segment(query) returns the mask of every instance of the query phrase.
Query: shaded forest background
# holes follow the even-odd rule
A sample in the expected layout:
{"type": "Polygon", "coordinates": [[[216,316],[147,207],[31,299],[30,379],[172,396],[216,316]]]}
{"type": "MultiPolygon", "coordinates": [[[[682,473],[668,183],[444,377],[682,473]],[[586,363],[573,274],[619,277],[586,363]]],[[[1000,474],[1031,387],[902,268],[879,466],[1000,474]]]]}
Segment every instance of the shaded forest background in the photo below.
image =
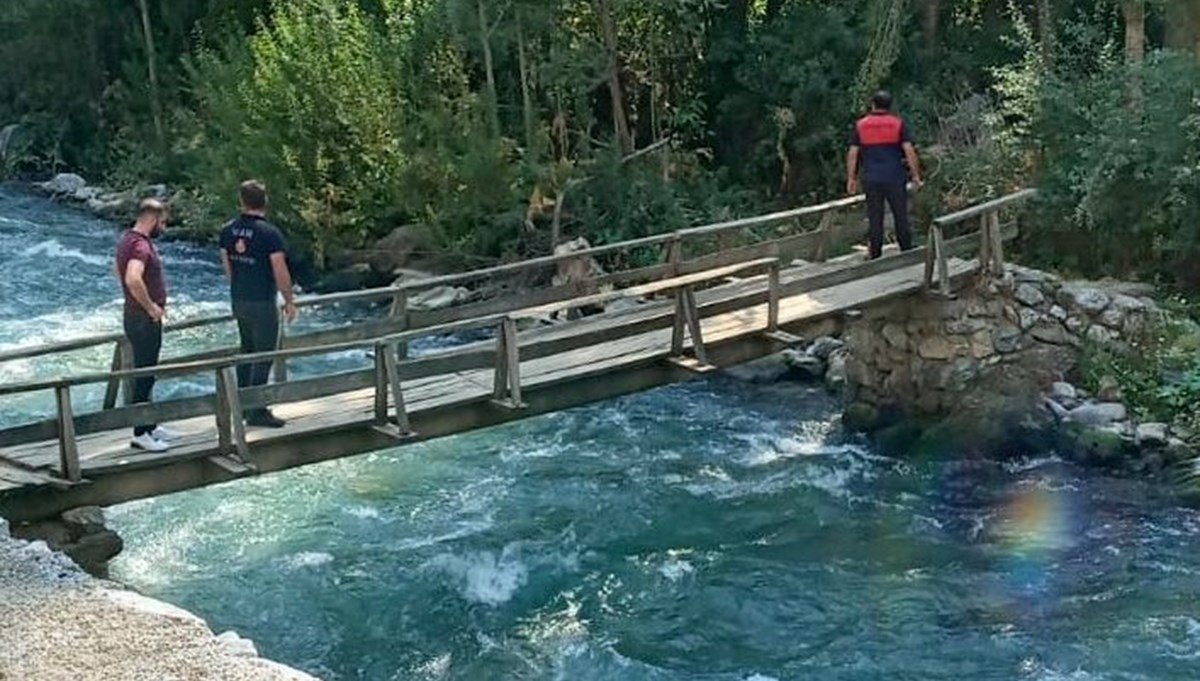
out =
{"type": "Polygon", "coordinates": [[[432,248],[466,263],[547,252],[557,240],[581,235],[600,243],[835,197],[843,184],[842,159],[850,125],[873,88],[888,87],[911,125],[928,169],[919,209],[927,215],[1034,183],[1045,190],[1021,245],[1027,258],[1078,273],[1136,275],[1200,290],[1200,0],[191,0],[5,0],[0,32],[0,124],[17,123],[0,175],[31,177],[69,169],[116,186],[166,182],[181,188],[176,207],[193,224],[214,228],[233,210],[233,187],[246,176],[261,177],[272,190],[274,216],[319,266],[343,249],[362,248],[402,225],[417,225],[432,248]]]}

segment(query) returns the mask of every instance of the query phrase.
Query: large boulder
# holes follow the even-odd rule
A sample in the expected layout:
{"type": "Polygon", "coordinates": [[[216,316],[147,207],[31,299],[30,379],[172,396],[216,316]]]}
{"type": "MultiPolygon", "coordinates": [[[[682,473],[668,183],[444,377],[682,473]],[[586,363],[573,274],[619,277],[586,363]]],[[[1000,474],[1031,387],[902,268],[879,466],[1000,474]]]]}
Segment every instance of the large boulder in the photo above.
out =
{"type": "Polygon", "coordinates": [[[61,173],[49,180],[35,185],[51,195],[58,196],[73,196],[82,189],[87,186],[87,181],[79,175],[72,173],[61,173]]]}
{"type": "Polygon", "coordinates": [[[415,253],[419,251],[422,245],[422,238],[419,226],[415,225],[405,225],[395,229],[387,236],[375,243],[367,255],[366,262],[375,272],[393,275],[399,270],[407,266],[415,253]]]}

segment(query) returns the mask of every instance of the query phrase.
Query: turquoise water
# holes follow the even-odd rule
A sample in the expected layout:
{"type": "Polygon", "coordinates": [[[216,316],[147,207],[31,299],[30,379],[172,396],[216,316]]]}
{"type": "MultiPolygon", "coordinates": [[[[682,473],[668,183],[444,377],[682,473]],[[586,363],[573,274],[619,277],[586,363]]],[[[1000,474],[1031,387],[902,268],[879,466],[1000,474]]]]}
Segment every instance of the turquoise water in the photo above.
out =
{"type": "MultiPolygon", "coordinates": [[[[708,680],[712,681],[958,679],[1180,680],[1200,678],[1200,513],[1178,506],[1163,488],[1086,472],[1051,457],[1015,462],[895,460],[841,437],[833,420],[838,406],[825,394],[796,385],[750,386],[720,376],[462,436],[110,509],[110,522],[127,540],[113,577],[254,639],[263,654],[332,680],[708,680]]],[[[0,344],[15,344],[50,328],[115,329],[118,306],[105,278],[112,228],[39,201],[0,192],[0,257],[9,273],[0,303],[0,344]],[[50,235],[61,249],[29,252],[50,235]]],[[[211,253],[174,244],[164,249],[173,288],[190,290],[196,309],[221,309],[223,292],[211,253]]],[[[36,364],[0,367],[3,378],[54,370],[36,364]]],[[[37,405],[7,406],[0,417],[12,422],[37,405]]],[[[338,323],[337,312],[311,323],[338,323]]]]}

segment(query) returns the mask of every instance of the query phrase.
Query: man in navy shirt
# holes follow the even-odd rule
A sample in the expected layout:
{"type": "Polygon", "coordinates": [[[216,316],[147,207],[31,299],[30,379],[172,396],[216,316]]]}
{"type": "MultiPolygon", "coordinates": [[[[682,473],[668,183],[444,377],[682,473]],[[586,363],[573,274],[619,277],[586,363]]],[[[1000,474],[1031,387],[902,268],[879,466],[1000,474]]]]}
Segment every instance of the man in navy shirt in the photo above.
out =
{"type": "MultiPolygon", "coordinates": [[[[277,349],[280,323],[277,293],[283,296],[283,311],[288,323],[294,320],[296,313],[284,238],[278,228],[266,220],[267,192],[262,183],[250,179],[239,187],[240,216],[225,225],[220,236],[221,259],[224,270],[231,283],[231,301],[239,332],[242,354],[269,352],[277,349]]],[[[265,385],[268,380],[272,363],[268,361],[237,366],[238,385],[243,388],[265,385]]],[[[246,411],[246,424],[278,428],[286,424],[265,408],[246,411]]]]}
{"type": "Polygon", "coordinates": [[[896,237],[902,250],[913,249],[913,237],[907,210],[907,181],[910,177],[915,188],[919,188],[922,183],[918,158],[906,125],[901,118],[891,113],[893,100],[891,94],[880,90],[872,98],[872,111],[856,122],[847,156],[847,194],[858,194],[860,170],[862,175],[862,185],[866,195],[869,227],[869,257],[874,260],[882,255],[884,232],[884,202],[890,206],[894,220],[896,237]]]}

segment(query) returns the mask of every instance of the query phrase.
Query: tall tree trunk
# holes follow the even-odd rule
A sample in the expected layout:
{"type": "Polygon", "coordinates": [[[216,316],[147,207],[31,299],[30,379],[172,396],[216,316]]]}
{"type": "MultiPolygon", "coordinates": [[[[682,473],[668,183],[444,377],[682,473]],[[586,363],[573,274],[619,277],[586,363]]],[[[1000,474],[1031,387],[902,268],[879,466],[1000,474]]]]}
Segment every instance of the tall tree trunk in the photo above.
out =
{"type": "Polygon", "coordinates": [[[498,99],[494,66],[494,60],[490,41],[492,30],[488,18],[485,5],[485,0],[477,0],[478,17],[481,45],[484,56],[486,73],[488,120],[490,132],[493,138],[500,138],[500,127],[498,109],[498,99]]]}
{"type": "Polygon", "coordinates": [[[1133,69],[1130,74],[1128,84],[1131,109],[1140,110],[1144,103],[1144,96],[1143,85],[1140,74],[1135,70],[1143,63],[1145,56],[1145,0],[1122,0],[1122,10],[1125,26],[1125,53],[1127,65],[1133,69]]]}
{"type": "Polygon", "coordinates": [[[932,50],[936,49],[938,42],[940,31],[940,20],[942,4],[942,0],[922,0],[921,7],[921,13],[922,29],[926,47],[927,49],[932,50]]]}
{"type": "Polygon", "coordinates": [[[620,58],[616,27],[610,0],[596,0],[603,37],[608,57],[609,85],[614,128],[623,154],[630,154],[633,149],[633,142],[625,110],[623,89],[620,80],[620,58]]]}
{"type": "Polygon", "coordinates": [[[1053,65],[1056,40],[1055,29],[1055,19],[1052,0],[1038,0],[1039,49],[1043,65],[1047,69],[1053,65]]]}
{"type": "Polygon", "coordinates": [[[532,92],[531,74],[520,13],[516,14],[516,24],[518,48],[518,63],[520,71],[520,80],[522,95],[524,126],[527,152],[532,154],[536,157],[537,148],[536,132],[537,124],[532,92]]]}
{"type": "Polygon", "coordinates": [[[150,15],[147,0],[138,0],[140,9],[145,51],[147,59],[152,113],[157,141],[161,149],[165,141],[165,135],[162,112],[154,42],[150,15]]]}

